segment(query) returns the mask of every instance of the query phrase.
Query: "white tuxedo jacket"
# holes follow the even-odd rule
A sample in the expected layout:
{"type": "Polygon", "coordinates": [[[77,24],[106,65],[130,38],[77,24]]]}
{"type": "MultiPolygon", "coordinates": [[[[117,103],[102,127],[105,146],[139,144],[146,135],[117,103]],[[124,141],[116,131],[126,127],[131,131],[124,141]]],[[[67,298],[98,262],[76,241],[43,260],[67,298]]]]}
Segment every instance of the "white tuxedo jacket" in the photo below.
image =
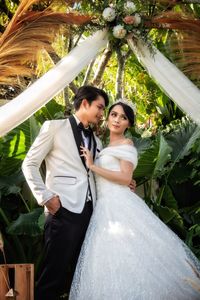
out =
{"type": "MultiPolygon", "coordinates": [[[[77,130],[77,125],[74,117],[72,115],[69,119],[48,121],[45,122],[42,127],[39,134],[32,145],[22,165],[22,169],[25,177],[31,189],[33,194],[37,200],[39,205],[42,205],[57,194],[60,198],[62,206],[71,211],[79,214],[84,208],[89,186],[91,191],[93,204],[94,206],[96,199],[96,190],[93,172],[87,170],[83,157],[80,157],[80,146],[83,141],[82,140],[81,132],[77,130]],[[39,169],[43,160],[45,160],[46,166],[46,180],[43,182],[39,169]]],[[[96,137],[93,137],[94,158],[102,148],[100,140],[96,137]]]]}

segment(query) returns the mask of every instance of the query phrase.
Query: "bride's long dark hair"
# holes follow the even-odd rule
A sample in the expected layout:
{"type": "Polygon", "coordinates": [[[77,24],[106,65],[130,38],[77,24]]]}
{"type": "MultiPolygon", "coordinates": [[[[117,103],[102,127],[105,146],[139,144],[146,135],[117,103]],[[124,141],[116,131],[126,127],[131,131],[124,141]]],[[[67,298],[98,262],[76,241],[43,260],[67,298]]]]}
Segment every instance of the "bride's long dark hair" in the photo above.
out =
{"type": "Polygon", "coordinates": [[[120,105],[123,109],[125,114],[129,121],[131,127],[132,125],[133,127],[135,119],[134,114],[134,112],[132,108],[128,105],[124,103],[119,101],[119,102],[114,103],[109,109],[108,112],[108,116],[109,116],[111,111],[116,105],[120,105]]]}

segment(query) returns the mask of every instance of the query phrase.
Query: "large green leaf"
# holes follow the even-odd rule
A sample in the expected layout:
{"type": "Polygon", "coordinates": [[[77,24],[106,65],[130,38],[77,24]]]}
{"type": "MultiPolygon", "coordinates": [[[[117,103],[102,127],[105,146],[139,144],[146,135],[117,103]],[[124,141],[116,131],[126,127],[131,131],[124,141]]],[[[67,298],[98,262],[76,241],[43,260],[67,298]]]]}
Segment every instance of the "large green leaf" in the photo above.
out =
{"type": "Polygon", "coordinates": [[[26,121],[22,124],[10,132],[10,133],[0,140],[1,145],[0,162],[0,169],[1,175],[9,175],[17,172],[21,167],[22,162],[29,148],[37,135],[39,130],[39,126],[34,116],[32,116],[26,121]]]}
{"type": "Polygon", "coordinates": [[[200,138],[200,127],[190,121],[186,119],[182,119],[182,122],[180,122],[174,127],[172,131],[165,136],[166,139],[169,144],[172,148],[173,150],[171,156],[172,161],[175,163],[189,154],[191,149],[194,145],[196,141],[200,138]]]}
{"type": "Polygon", "coordinates": [[[177,229],[181,234],[185,235],[185,229],[183,219],[177,210],[174,210],[176,209],[165,207],[167,206],[156,205],[156,203],[155,202],[154,207],[155,211],[159,214],[159,216],[163,221],[166,224],[168,224],[173,227],[177,229]]]}
{"type": "MultiPolygon", "coordinates": [[[[9,176],[0,176],[0,190],[1,194],[5,196],[11,194],[18,194],[20,190],[19,185],[24,181],[22,173],[21,172],[19,173],[15,173],[9,176]]],[[[1,199],[1,195],[0,197],[1,199]]]]}
{"type": "Polygon", "coordinates": [[[162,219],[165,224],[166,224],[172,220],[177,214],[176,210],[166,207],[159,205],[160,206],[154,205],[154,207],[157,213],[159,213],[160,218],[162,219]]]}
{"type": "Polygon", "coordinates": [[[7,233],[17,235],[25,235],[34,236],[42,234],[43,230],[42,229],[41,220],[41,216],[43,213],[43,208],[37,208],[32,211],[33,212],[23,214],[19,214],[21,215],[7,228],[7,233]]]}
{"type": "Polygon", "coordinates": [[[137,149],[139,156],[148,149],[149,149],[152,143],[152,139],[150,138],[140,138],[134,137],[133,140],[134,140],[134,144],[137,149]]]}
{"type": "Polygon", "coordinates": [[[37,112],[35,114],[36,119],[39,120],[40,123],[44,123],[44,121],[48,120],[57,119],[57,116],[60,115],[59,119],[60,118],[63,118],[64,112],[65,107],[64,106],[59,104],[58,102],[53,99],[44,106],[37,112]]]}
{"type": "Polygon", "coordinates": [[[160,132],[152,144],[150,148],[146,148],[146,151],[142,152],[140,156],[139,157],[138,166],[135,171],[134,174],[134,178],[141,177],[150,179],[151,178],[155,178],[164,172],[163,171],[165,165],[168,161],[170,158],[171,148],[166,141],[161,132],[160,132]]]}
{"type": "Polygon", "coordinates": [[[178,210],[178,205],[176,199],[173,194],[171,188],[170,189],[169,185],[166,185],[164,189],[163,195],[164,203],[165,201],[165,206],[169,207],[170,208],[174,208],[172,209],[178,210]]]}

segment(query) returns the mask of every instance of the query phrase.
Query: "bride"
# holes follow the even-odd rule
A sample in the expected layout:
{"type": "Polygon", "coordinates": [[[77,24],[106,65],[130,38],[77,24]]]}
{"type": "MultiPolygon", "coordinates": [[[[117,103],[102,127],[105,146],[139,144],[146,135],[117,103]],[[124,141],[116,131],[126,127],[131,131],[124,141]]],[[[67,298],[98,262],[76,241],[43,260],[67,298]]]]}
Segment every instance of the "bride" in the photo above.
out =
{"type": "Polygon", "coordinates": [[[127,185],[131,180],[133,171],[137,164],[137,152],[131,140],[125,138],[124,133],[127,128],[134,124],[134,112],[128,101],[120,100],[112,105],[109,111],[108,122],[108,127],[110,131],[110,144],[100,152],[98,159],[94,162],[88,149],[82,147],[82,154],[85,158],[87,166],[96,174],[97,194],[98,199],[79,258],[72,285],[69,298],[71,300],[193,300],[200,299],[200,263],[189,249],[149,208],[141,198],[131,192],[127,185]]]}

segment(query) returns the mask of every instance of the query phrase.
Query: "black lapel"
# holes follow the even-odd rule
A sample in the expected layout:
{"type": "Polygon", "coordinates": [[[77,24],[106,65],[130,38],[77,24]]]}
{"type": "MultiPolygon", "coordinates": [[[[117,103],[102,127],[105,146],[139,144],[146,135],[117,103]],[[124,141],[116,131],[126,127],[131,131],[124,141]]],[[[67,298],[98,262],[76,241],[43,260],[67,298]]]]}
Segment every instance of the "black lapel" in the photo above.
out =
{"type": "MultiPolygon", "coordinates": [[[[72,129],[74,137],[77,147],[78,151],[80,155],[82,154],[81,151],[80,146],[84,144],[83,142],[81,133],[78,129],[76,120],[75,120],[74,116],[71,115],[69,118],[69,119],[72,129]]],[[[80,156],[80,157],[85,168],[87,169],[85,162],[84,157],[80,156]]]]}
{"type": "Polygon", "coordinates": [[[96,151],[97,145],[96,140],[94,136],[94,134],[92,134],[93,148],[93,160],[94,160],[96,155],[96,151]]]}

